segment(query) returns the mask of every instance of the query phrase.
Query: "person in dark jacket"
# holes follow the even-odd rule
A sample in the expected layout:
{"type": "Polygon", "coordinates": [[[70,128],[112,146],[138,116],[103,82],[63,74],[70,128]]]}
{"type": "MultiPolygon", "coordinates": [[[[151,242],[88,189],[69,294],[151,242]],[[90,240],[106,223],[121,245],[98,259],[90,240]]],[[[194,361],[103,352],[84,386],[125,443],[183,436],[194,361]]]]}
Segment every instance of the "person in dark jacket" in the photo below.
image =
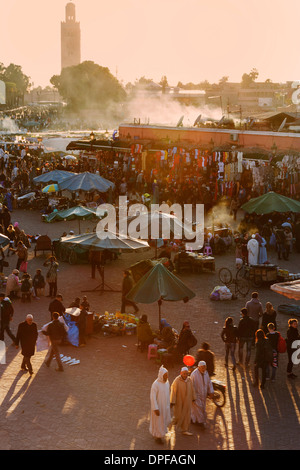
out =
{"type": "Polygon", "coordinates": [[[229,317],[225,320],[225,324],[222,331],[221,336],[222,339],[225,344],[225,367],[228,367],[228,363],[229,353],[230,353],[233,366],[232,370],[235,371],[236,367],[235,351],[238,337],[238,330],[236,326],[234,325],[232,317],[229,317]]]}
{"type": "Polygon", "coordinates": [[[239,347],[238,351],[239,359],[239,364],[243,366],[243,352],[244,346],[246,343],[246,350],[245,367],[249,367],[249,365],[251,354],[251,349],[253,342],[253,336],[256,330],[256,323],[248,314],[247,308],[242,308],[241,311],[242,317],[239,322],[237,329],[237,334],[239,341],[239,347]]]}
{"type": "Polygon", "coordinates": [[[210,346],[207,342],[203,342],[201,348],[197,350],[195,363],[197,364],[201,361],[205,361],[206,365],[207,371],[210,377],[214,375],[215,375],[215,354],[210,350],[210,346]]]}
{"type": "Polygon", "coordinates": [[[255,350],[254,371],[255,381],[253,385],[258,387],[259,379],[259,368],[262,372],[261,384],[259,388],[264,389],[266,379],[267,367],[270,362],[270,358],[268,356],[267,349],[268,345],[266,344],[270,341],[266,337],[262,329],[256,330],[255,339],[255,350]]]}
{"type": "Polygon", "coordinates": [[[176,352],[178,356],[183,356],[187,354],[189,354],[189,350],[197,344],[197,340],[193,334],[191,330],[190,325],[188,321],[184,321],[183,326],[181,330],[176,348],[176,352]]]}
{"type": "Polygon", "coordinates": [[[35,351],[36,342],[38,337],[38,333],[37,326],[35,322],[33,322],[33,316],[30,314],[28,314],[25,321],[19,324],[17,332],[16,341],[16,348],[18,348],[20,343],[22,348],[21,353],[23,356],[23,360],[21,366],[21,370],[28,371],[31,376],[33,373],[32,365],[30,359],[34,355],[35,351]]]}
{"type": "Polygon", "coordinates": [[[142,315],[137,325],[137,338],[140,343],[141,348],[142,352],[148,345],[153,343],[154,339],[156,336],[155,332],[152,329],[148,321],[148,319],[147,315],[142,315]]]}
{"type": "Polygon", "coordinates": [[[278,351],[278,343],[280,334],[276,329],[274,323],[269,323],[267,326],[268,332],[266,335],[267,338],[270,342],[272,346],[273,354],[273,358],[272,363],[267,366],[267,379],[270,378],[272,382],[275,382],[276,373],[278,366],[278,360],[279,356],[278,351]],[[271,370],[271,378],[270,375],[270,368],[271,370]]]}
{"type": "Polygon", "coordinates": [[[16,345],[16,338],[10,329],[10,323],[12,320],[14,312],[14,309],[12,303],[8,297],[6,297],[4,293],[0,293],[0,301],[1,315],[0,336],[0,340],[4,341],[4,333],[5,331],[12,340],[14,345],[15,343],[16,345]]]}
{"type": "Polygon", "coordinates": [[[125,313],[126,305],[134,306],[133,307],[136,314],[139,310],[138,306],[132,301],[126,299],[126,295],[129,293],[133,286],[133,280],[129,270],[125,270],[124,272],[124,276],[122,286],[122,298],[121,313],[125,313]]]}
{"type": "Polygon", "coordinates": [[[50,340],[50,346],[47,355],[45,359],[45,363],[47,367],[50,367],[50,364],[54,356],[55,356],[58,366],[55,371],[63,371],[63,367],[59,351],[58,346],[62,341],[65,335],[65,328],[63,323],[59,321],[59,316],[60,316],[58,312],[54,312],[52,316],[53,320],[48,325],[46,329],[43,333],[48,336],[49,336],[50,340]]]}
{"type": "Polygon", "coordinates": [[[49,310],[52,320],[52,316],[54,312],[60,313],[59,314],[60,316],[64,314],[65,312],[65,308],[62,302],[63,300],[63,298],[61,294],[57,294],[54,300],[51,301],[49,305],[49,310]]]}
{"type": "Polygon", "coordinates": [[[81,302],[79,307],[80,309],[80,313],[78,317],[77,324],[79,332],[79,346],[82,347],[86,345],[85,333],[86,331],[86,325],[87,317],[88,313],[85,307],[81,302]]]}
{"type": "Polygon", "coordinates": [[[45,280],[43,275],[42,274],[41,269],[37,269],[36,272],[35,277],[34,275],[33,280],[32,282],[35,296],[38,298],[38,290],[46,288],[45,287],[45,280]]]}
{"type": "Polygon", "coordinates": [[[276,318],[277,314],[273,307],[273,305],[269,302],[266,303],[266,308],[262,316],[261,329],[263,329],[264,333],[267,334],[268,332],[268,325],[269,323],[273,323],[275,327],[275,331],[277,328],[276,318]]]}
{"type": "Polygon", "coordinates": [[[288,327],[286,340],[287,346],[288,361],[287,368],[287,377],[291,379],[293,379],[297,377],[292,371],[293,371],[293,365],[292,356],[295,351],[296,351],[297,347],[293,349],[293,342],[299,340],[300,338],[299,332],[298,329],[298,320],[296,319],[289,319],[288,323],[288,327]]]}

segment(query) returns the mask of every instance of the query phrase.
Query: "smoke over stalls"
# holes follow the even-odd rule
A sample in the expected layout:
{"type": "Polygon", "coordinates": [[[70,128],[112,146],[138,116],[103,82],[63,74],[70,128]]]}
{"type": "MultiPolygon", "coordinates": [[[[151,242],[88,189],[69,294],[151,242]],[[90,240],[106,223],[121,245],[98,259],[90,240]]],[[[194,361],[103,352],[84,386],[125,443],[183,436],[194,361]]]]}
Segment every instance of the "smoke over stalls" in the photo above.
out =
{"type": "Polygon", "coordinates": [[[176,126],[182,116],[184,116],[183,123],[183,127],[193,127],[196,118],[201,114],[201,120],[210,119],[220,120],[222,117],[222,113],[220,109],[212,108],[205,106],[190,106],[181,104],[170,96],[166,95],[154,96],[148,96],[145,94],[137,94],[127,102],[126,107],[125,118],[126,122],[133,122],[134,119],[140,119],[141,124],[150,124],[176,126]]]}

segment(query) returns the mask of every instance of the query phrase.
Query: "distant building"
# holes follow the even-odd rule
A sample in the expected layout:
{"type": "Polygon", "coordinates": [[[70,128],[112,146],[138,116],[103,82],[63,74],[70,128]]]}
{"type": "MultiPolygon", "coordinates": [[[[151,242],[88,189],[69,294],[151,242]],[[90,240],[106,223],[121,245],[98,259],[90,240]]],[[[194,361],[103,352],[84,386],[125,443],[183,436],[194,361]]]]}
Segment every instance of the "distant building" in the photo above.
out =
{"type": "Polygon", "coordinates": [[[61,22],[61,69],[67,67],[74,66],[80,64],[81,60],[81,38],[80,23],[76,21],[75,4],[71,2],[66,4],[66,17],[65,22],[61,22]]]}

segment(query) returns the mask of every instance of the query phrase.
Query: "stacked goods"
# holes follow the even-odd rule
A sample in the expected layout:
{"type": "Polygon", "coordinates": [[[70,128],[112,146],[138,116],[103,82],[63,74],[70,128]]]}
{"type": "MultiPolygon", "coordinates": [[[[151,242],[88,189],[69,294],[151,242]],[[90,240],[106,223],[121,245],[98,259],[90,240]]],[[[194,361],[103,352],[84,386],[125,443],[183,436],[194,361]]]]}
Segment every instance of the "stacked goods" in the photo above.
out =
{"type": "Polygon", "coordinates": [[[104,336],[131,335],[135,334],[137,325],[139,319],[132,314],[123,314],[119,312],[113,314],[106,312],[104,315],[95,315],[94,320],[95,324],[94,327],[94,331],[99,331],[103,332],[104,336]]]}

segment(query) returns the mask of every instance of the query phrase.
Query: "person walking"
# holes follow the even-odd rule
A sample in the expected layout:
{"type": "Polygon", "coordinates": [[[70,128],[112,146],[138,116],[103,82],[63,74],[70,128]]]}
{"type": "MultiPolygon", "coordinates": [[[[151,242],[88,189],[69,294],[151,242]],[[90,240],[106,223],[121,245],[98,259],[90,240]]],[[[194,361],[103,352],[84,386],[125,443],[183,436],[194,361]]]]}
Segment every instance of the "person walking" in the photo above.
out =
{"type": "Polygon", "coordinates": [[[215,354],[210,350],[210,346],[208,342],[203,342],[200,349],[197,350],[195,363],[199,363],[200,361],[204,361],[206,364],[206,368],[208,373],[210,377],[214,375],[215,375],[215,354]]]}
{"type": "Polygon", "coordinates": [[[189,350],[197,344],[197,340],[193,333],[192,332],[190,327],[190,323],[188,321],[184,321],[183,324],[181,331],[179,335],[178,342],[176,347],[176,351],[175,351],[178,358],[182,358],[183,355],[189,354],[189,350]]]}
{"type": "Polygon", "coordinates": [[[255,339],[255,350],[254,371],[255,381],[253,385],[258,387],[259,381],[259,369],[261,369],[262,376],[261,379],[261,383],[260,388],[264,390],[265,384],[268,364],[270,364],[272,360],[273,355],[271,346],[271,342],[267,339],[262,329],[256,330],[255,339]]]}
{"type": "Polygon", "coordinates": [[[198,424],[205,429],[207,415],[206,410],[206,401],[207,397],[213,398],[214,391],[212,383],[208,373],[206,369],[206,361],[200,361],[197,368],[193,371],[190,377],[193,386],[195,391],[196,396],[196,400],[192,403],[191,414],[191,418],[192,422],[198,424]]]}
{"type": "Polygon", "coordinates": [[[192,383],[191,379],[189,376],[189,372],[187,367],[181,367],[180,375],[175,378],[171,386],[171,392],[170,396],[171,408],[173,408],[173,417],[172,424],[178,427],[181,431],[183,435],[191,436],[193,434],[189,431],[189,427],[191,419],[191,412],[192,402],[196,399],[196,395],[192,383]]]}
{"type": "Polygon", "coordinates": [[[129,293],[133,286],[133,280],[129,270],[125,270],[124,272],[124,276],[122,286],[122,296],[121,313],[125,313],[126,305],[134,306],[133,307],[136,314],[139,310],[138,306],[134,302],[127,299],[126,300],[126,295],[129,293]]]}
{"type": "Polygon", "coordinates": [[[272,305],[271,302],[267,302],[266,305],[265,310],[262,316],[261,329],[263,329],[263,330],[266,335],[269,331],[268,328],[268,324],[272,323],[275,327],[275,331],[277,328],[276,318],[277,314],[272,305]]]}
{"type": "Polygon", "coordinates": [[[16,339],[16,348],[18,348],[20,343],[22,348],[21,353],[23,356],[23,360],[21,366],[21,370],[28,371],[31,376],[33,374],[33,370],[31,362],[31,358],[35,352],[35,348],[38,336],[37,324],[33,321],[33,317],[30,313],[26,317],[25,321],[21,322],[18,326],[17,334],[16,339]]]}
{"type": "Polygon", "coordinates": [[[150,425],[149,430],[151,434],[155,439],[158,444],[163,444],[163,439],[167,432],[169,426],[171,422],[170,399],[170,386],[168,378],[168,370],[162,366],[161,366],[159,370],[157,379],[153,383],[151,387],[150,396],[151,409],[150,420],[150,425]]]}
{"type": "Polygon", "coordinates": [[[296,319],[289,319],[288,323],[288,327],[286,339],[287,347],[288,362],[287,367],[287,377],[290,379],[294,379],[297,377],[293,372],[293,363],[292,359],[293,353],[298,349],[294,347],[293,346],[294,341],[296,341],[300,339],[299,331],[298,330],[298,320],[296,319]]]}
{"type": "Polygon", "coordinates": [[[53,320],[47,326],[46,330],[43,331],[44,334],[50,338],[50,345],[45,361],[46,366],[49,367],[54,356],[55,356],[57,362],[58,368],[57,366],[56,371],[64,371],[58,347],[62,341],[65,335],[65,328],[63,323],[59,321],[59,314],[55,311],[52,316],[53,320]]]}
{"type": "Polygon", "coordinates": [[[243,366],[243,351],[245,344],[246,346],[245,367],[249,367],[250,357],[251,359],[251,349],[253,342],[253,336],[256,330],[256,324],[253,320],[248,314],[247,308],[243,308],[241,311],[242,317],[239,322],[237,329],[237,334],[239,342],[238,354],[239,358],[239,365],[243,366]]]}
{"type": "Polygon", "coordinates": [[[225,319],[225,324],[222,331],[221,336],[222,339],[225,344],[225,367],[228,367],[228,363],[229,353],[230,353],[231,358],[233,365],[233,366],[232,370],[235,371],[236,367],[235,351],[238,338],[238,330],[236,326],[234,325],[232,317],[227,317],[226,321],[225,319]]]}
{"type": "Polygon", "coordinates": [[[16,338],[14,334],[12,332],[10,328],[10,322],[11,322],[13,318],[14,310],[11,300],[7,297],[6,297],[4,293],[0,293],[0,303],[1,315],[0,336],[0,340],[4,342],[4,333],[5,331],[12,340],[14,345],[16,345],[16,338]]]}
{"type": "Polygon", "coordinates": [[[273,354],[273,356],[272,363],[267,365],[267,375],[266,380],[271,379],[272,382],[275,382],[276,373],[278,368],[278,361],[279,357],[278,348],[278,343],[280,335],[280,334],[276,329],[274,323],[269,323],[267,326],[268,332],[266,335],[267,338],[270,342],[272,346],[273,354]]]}
{"type": "Polygon", "coordinates": [[[44,266],[46,267],[50,266],[46,274],[46,280],[49,286],[49,293],[48,297],[50,297],[55,298],[57,293],[57,277],[58,269],[59,265],[55,257],[56,256],[50,256],[50,258],[49,259],[45,261],[44,266]]]}
{"type": "Polygon", "coordinates": [[[253,292],[251,298],[252,296],[251,300],[246,303],[245,308],[247,308],[248,314],[255,322],[255,326],[256,330],[255,331],[259,329],[259,324],[260,318],[263,314],[263,308],[261,303],[258,298],[258,294],[257,292],[253,292]]]}

